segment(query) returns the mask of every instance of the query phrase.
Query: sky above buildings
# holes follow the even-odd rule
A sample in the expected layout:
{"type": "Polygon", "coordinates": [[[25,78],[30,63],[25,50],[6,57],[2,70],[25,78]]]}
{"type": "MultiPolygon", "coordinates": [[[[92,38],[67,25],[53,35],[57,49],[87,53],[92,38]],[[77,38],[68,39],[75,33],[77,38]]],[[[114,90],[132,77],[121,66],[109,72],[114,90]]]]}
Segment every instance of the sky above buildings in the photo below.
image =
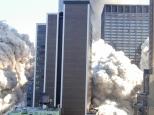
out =
{"type": "Polygon", "coordinates": [[[7,23],[13,27],[18,30],[19,33],[25,33],[29,35],[32,42],[34,42],[36,38],[36,23],[42,23],[46,22],[46,19],[47,13],[54,13],[58,11],[58,0],[0,0],[0,20],[4,20],[7,23]]]}

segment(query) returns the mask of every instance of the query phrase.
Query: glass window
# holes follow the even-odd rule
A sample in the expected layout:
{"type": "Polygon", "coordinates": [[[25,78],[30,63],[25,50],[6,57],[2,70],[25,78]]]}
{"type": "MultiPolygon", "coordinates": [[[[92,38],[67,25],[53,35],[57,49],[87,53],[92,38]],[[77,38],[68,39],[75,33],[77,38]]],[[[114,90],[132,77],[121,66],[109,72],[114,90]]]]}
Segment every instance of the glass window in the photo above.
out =
{"type": "Polygon", "coordinates": [[[149,7],[147,6],[143,6],[143,13],[148,13],[149,11],[149,7]]]}
{"type": "Polygon", "coordinates": [[[112,12],[117,12],[117,6],[112,6],[112,12]]]}
{"type": "Polygon", "coordinates": [[[110,5],[107,5],[105,6],[106,12],[111,12],[111,6],[110,5]]]}
{"type": "Polygon", "coordinates": [[[122,13],[123,11],[123,6],[118,6],[118,12],[122,13]]]}
{"type": "Polygon", "coordinates": [[[125,6],[125,12],[128,13],[130,12],[130,10],[129,6],[125,6]]]}
{"type": "Polygon", "coordinates": [[[130,11],[132,13],[136,13],[136,6],[131,6],[130,11]]]}
{"type": "Polygon", "coordinates": [[[137,13],[142,13],[142,6],[137,6],[137,13]]]}

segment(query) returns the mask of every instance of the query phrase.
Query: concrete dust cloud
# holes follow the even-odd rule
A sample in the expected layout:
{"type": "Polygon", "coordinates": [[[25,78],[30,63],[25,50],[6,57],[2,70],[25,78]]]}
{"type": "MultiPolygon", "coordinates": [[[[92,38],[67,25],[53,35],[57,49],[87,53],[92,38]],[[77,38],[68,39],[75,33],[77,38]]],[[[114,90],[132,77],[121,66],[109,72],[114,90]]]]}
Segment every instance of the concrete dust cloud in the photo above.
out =
{"type": "Polygon", "coordinates": [[[143,73],[136,65],[132,64],[131,63],[130,59],[126,57],[122,51],[115,51],[111,46],[106,43],[101,39],[99,39],[92,44],[92,95],[92,102],[91,102],[93,106],[94,107],[98,109],[98,115],[114,115],[116,112],[116,115],[121,115],[123,112],[123,115],[132,115],[133,113],[133,105],[135,102],[136,97],[136,93],[140,91],[142,89],[143,73]],[[110,108],[114,108],[111,111],[110,108]]]}
{"type": "Polygon", "coordinates": [[[0,113],[3,113],[14,107],[16,105],[23,102],[24,98],[24,87],[27,82],[28,82],[28,78],[31,76],[32,68],[33,53],[34,49],[33,45],[29,40],[28,36],[23,34],[19,34],[16,30],[10,27],[6,24],[2,22],[0,22],[0,113]]]}

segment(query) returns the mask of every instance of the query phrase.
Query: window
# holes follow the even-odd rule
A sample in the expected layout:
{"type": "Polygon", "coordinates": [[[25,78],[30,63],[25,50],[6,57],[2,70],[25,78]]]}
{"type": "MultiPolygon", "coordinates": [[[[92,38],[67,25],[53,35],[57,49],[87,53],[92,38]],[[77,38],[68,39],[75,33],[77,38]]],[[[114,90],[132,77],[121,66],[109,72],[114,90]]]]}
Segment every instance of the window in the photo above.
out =
{"type": "Polygon", "coordinates": [[[143,6],[143,13],[148,13],[149,11],[149,10],[148,6],[143,6]]]}
{"type": "Polygon", "coordinates": [[[111,12],[111,6],[110,5],[106,5],[105,8],[106,12],[111,12]]]}
{"type": "Polygon", "coordinates": [[[118,12],[122,13],[123,11],[123,6],[118,6],[118,12]]]}
{"type": "Polygon", "coordinates": [[[125,6],[125,12],[128,13],[130,12],[130,10],[129,6],[125,6]]]}
{"type": "Polygon", "coordinates": [[[117,6],[112,6],[112,12],[117,12],[117,6]]]}
{"type": "Polygon", "coordinates": [[[131,6],[130,11],[132,13],[136,13],[136,6],[131,6]]]}
{"type": "Polygon", "coordinates": [[[142,13],[142,6],[137,6],[137,13],[142,13]]]}

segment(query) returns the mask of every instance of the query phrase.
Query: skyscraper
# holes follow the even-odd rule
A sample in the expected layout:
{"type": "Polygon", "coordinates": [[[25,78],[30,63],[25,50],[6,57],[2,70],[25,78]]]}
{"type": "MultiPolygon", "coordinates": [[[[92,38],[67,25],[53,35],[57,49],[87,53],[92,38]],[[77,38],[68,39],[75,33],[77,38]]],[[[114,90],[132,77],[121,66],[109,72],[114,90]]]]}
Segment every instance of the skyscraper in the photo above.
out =
{"type": "Polygon", "coordinates": [[[33,94],[33,106],[38,107],[40,103],[42,92],[43,94],[44,76],[44,68],[45,52],[45,46],[46,30],[46,24],[39,24],[41,23],[37,24],[37,30],[36,34],[37,32],[36,47],[36,51],[35,64],[34,79],[33,94]]]}
{"type": "Polygon", "coordinates": [[[63,20],[63,14],[64,13],[60,12],[57,14],[48,14],[47,19],[47,26],[46,43],[46,55],[45,62],[44,85],[44,93],[46,93],[49,97],[50,101],[51,99],[50,107],[55,107],[60,104],[60,99],[61,91],[60,93],[61,87],[61,69],[62,51],[62,38],[63,20]]]}
{"type": "Polygon", "coordinates": [[[46,39],[46,47],[45,60],[45,64],[44,81],[44,90],[43,90],[46,95],[48,95],[51,102],[50,105],[51,106],[53,107],[55,102],[56,92],[56,88],[55,90],[56,85],[57,69],[56,70],[57,66],[57,47],[58,49],[57,43],[58,45],[57,38],[58,32],[57,27],[58,29],[57,24],[58,22],[57,21],[58,19],[57,14],[48,14],[47,17],[47,28],[46,32],[47,30],[46,39]]]}
{"type": "Polygon", "coordinates": [[[138,65],[139,65],[141,52],[141,45],[144,41],[146,39],[149,37],[149,6],[147,5],[125,5],[119,4],[121,5],[111,4],[106,4],[104,7],[102,15],[102,30],[101,34],[103,39],[113,46],[116,50],[120,50],[124,51],[127,56],[131,59],[132,59],[132,62],[138,65]]]}
{"type": "Polygon", "coordinates": [[[63,31],[63,35],[62,56],[62,76],[61,97],[61,101],[62,115],[84,115],[86,114],[87,94],[87,89],[88,83],[87,85],[88,77],[88,64],[89,36],[89,1],[85,0],[86,1],[74,0],[67,0],[65,1],[64,2],[64,14],[63,31]]]}

